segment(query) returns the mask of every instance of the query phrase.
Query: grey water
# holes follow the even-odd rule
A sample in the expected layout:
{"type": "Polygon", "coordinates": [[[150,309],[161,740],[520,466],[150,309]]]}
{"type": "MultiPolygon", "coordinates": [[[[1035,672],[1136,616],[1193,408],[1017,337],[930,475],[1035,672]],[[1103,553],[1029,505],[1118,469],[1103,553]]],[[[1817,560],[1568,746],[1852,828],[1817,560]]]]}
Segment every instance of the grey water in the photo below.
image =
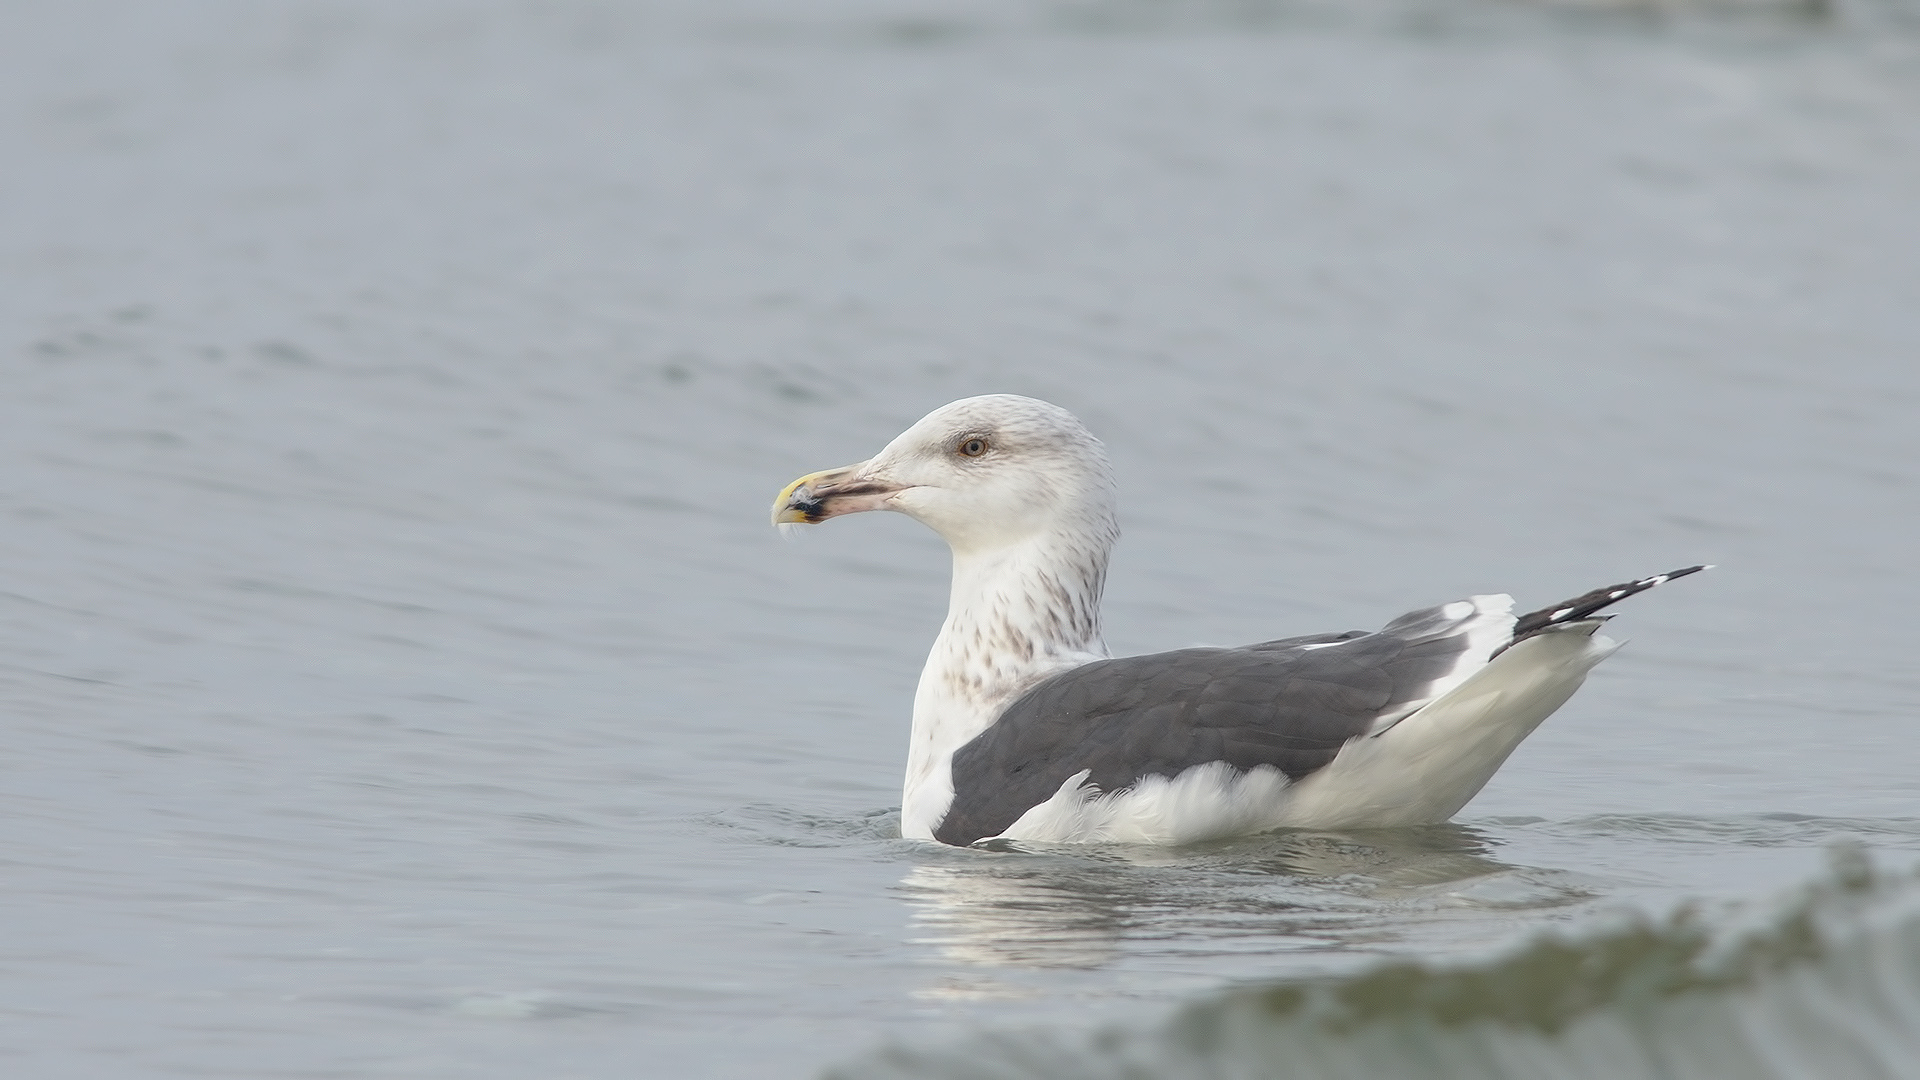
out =
{"type": "Polygon", "coordinates": [[[1822,880],[1835,843],[1898,875],[1920,858],[1920,11],[1893,0],[1527,3],[1139,0],[732,2],[91,0],[0,9],[0,1059],[15,1077],[792,1077],[922,1060],[1013,1030],[1058,1047],[1096,1030],[1152,1024],[1235,988],[1323,984],[1396,964],[1473,966],[1535,941],[1700,904],[1755,904],[1822,880]],[[1120,654],[1377,625],[1409,608],[1497,590],[1534,604],[1697,561],[1721,567],[1632,600],[1613,626],[1630,641],[1449,826],[1356,835],[1285,834],[1179,851],[960,852],[900,841],[895,813],[913,681],[945,607],[945,552],[931,534],[887,514],[837,521],[785,543],[765,524],[772,495],[801,473],[860,460],[933,406],[983,391],[1035,394],[1074,409],[1113,451],[1126,533],[1112,570],[1106,639],[1120,654]]]}

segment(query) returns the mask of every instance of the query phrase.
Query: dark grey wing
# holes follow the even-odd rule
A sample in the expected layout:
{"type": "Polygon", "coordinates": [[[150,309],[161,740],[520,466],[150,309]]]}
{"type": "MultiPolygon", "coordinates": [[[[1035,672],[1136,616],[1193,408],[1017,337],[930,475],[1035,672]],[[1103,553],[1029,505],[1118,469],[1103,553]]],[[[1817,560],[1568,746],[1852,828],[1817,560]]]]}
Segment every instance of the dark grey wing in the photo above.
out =
{"type": "Polygon", "coordinates": [[[1463,670],[1483,665],[1494,643],[1462,629],[1481,612],[1462,613],[1462,604],[1409,613],[1376,633],[1359,632],[1288,639],[1231,649],[1195,649],[1095,662],[1046,679],[1008,707],[988,729],[957,751],[951,764],[955,798],[934,836],[947,844],[964,845],[1003,833],[1027,810],[1051,798],[1074,774],[1090,769],[1089,782],[1110,793],[1148,776],[1173,777],[1195,765],[1221,761],[1240,771],[1271,765],[1295,780],[1328,765],[1348,741],[1419,707],[1442,680],[1457,682],[1463,670]]]}

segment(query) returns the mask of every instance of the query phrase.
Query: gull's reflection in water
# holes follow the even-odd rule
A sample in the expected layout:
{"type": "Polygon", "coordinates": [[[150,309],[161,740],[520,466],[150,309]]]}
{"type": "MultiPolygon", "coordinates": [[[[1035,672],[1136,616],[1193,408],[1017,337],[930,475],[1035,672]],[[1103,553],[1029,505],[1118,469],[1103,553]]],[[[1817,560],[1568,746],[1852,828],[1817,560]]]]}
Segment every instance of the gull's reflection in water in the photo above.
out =
{"type": "Polygon", "coordinates": [[[1490,842],[1470,827],[1448,825],[1348,833],[1288,832],[1188,848],[1009,846],[996,851],[933,850],[907,873],[899,887],[925,943],[947,963],[971,968],[1026,969],[1101,968],[1131,954],[1283,953],[1372,947],[1394,940],[1409,916],[1464,907],[1551,907],[1586,895],[1537,874],[1522,883],[1487,884],[1529,873],[1489,857],[1490,842]]]}

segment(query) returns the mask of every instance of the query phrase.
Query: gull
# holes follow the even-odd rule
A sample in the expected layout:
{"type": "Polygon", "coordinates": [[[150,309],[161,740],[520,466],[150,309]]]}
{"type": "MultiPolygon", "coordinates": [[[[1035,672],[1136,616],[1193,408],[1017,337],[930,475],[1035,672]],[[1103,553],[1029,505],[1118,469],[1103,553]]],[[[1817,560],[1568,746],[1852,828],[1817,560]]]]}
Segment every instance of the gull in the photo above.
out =
{"type": "Polygon", "coordinates": [[[1694,566],[1599,589],[1520,616],[1508,594],[1477,595],[1404,614],[1379,629],[1296,636],[1233,648],[1195,648],[1114,659],[1102,641],[1100,608],[1110,552],[1118,537],[1114,476],[1104,446],[1066,409],[1027,396],[987,395],[955,401],[928,414],[866,462],[802,476],[779,493],[772,519],[784,528],[878,509],[904,513],[938,532],[953,552],[950,604],[915,691],[901,813],[903,836],[961,846],[991,842],[1180,844],[1287,828],[1346,829],[1430,824],[1449,820],[1478,793],[1521,741],[1567,700],[1618,643],[1598,633],[1610,604],[1707,566],[1694,566]]]}

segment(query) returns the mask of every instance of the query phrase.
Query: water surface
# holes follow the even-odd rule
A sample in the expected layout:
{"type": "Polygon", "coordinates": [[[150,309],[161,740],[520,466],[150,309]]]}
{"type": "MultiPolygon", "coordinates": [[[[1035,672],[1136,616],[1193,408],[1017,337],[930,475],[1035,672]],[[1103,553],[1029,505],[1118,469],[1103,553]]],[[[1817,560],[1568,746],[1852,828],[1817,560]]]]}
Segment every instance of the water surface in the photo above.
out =
{"type": "Polygon", "coordinates": [[[1699,900],[1764,898],[1817,876],[1836,841],[1898,871],[1920,852],[1915,461],[1920,449],[1920,41],[1900,5],[1673,7],[1121,3],[1038,4],[95,3],[13,9],[0,36],[0,356],[0,597],[6,1045],[22,1076],[801,1077],[871,1052],[1026,1024],[1062,1041],[1100,1024],[1146,1022],[1239,984],[1341,976],[1389,961],[1474,964],[1541,933],[1699,900]],[[1173,852],[960,853],[899,841],[894,817],[912,686],[945,604],[945,551],[909,520],[870,515],[779,542],[765,506],[792,476],[860,459],[945,400],[996,390],[1040,395],[1077,411],[1114,451],[1126,534],[1113,566],[1107,641],[1122,654],[1379,624],[1408,608],[1494,590],[1533,604],[1700,560],[1722,567],[1635,600],[1614,626],[1631,641],[1450,826],[1383,834],[1276,836],[1173,852]]]}

